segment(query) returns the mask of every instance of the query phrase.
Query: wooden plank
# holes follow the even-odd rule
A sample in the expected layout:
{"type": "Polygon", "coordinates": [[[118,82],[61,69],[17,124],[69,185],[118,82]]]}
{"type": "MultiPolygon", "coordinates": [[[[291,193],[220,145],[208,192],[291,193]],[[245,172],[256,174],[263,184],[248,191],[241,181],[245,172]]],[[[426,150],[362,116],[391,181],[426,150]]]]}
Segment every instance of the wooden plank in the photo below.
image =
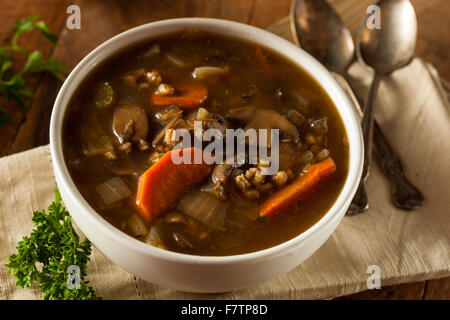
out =
{"type": "Polygon", "coordinates": [[[432,280],[427,281],[423,298],[426,300],[433,300],[437,299],[450,300],[450,277],[445,278],[432,280]]]}
{"type": "MultiPolygon", "coordinates": [[[[65,1],[56,2],[48,0],[38,0],[34,1],[20,0],[0,1],[0,21],[2,21],[2,27],[0,30],[0,44],[4,45],[10,42],[13,35],[14,22],[21,18],[26,18],[33,15],[39,14],[41,19],[47,22],[50,30],[55,33],[58,33],[64,19],[66,6],[65,1]]],[[[10,114],[14,122],[12,125],[7,124],[0,128],[0,156],[6,154],[16,134],[24,119],[26,112],[19,107],[14,101],[7,101],[2,93],[0,96],[0,105],[6,109],[10,114]]],[[[41,35],[33,32],[32,34],[25,34],[20,38],[19,42],[25,49],[30,50],[36,49],[43,52],[44,58],[49,56],[54,46],[41,35]]],[[[25,77],[28,87],[34,92],[41,78],[42,79],[40,75],[28,75],[25,77]]],[[[20,55],[13,55],[15,66],[23,66],[25,59],[20,55]]],[[[17,69],[12,71],[18,71],[17,69]]]]}
{"type": "Polygon", "coordinates": [[[250,24],[258,27],[265,28],[283,18],[289,15],[290,7],[290,1],[286,0],[279,1],[265,0],[255,0],[254,7],[254,11],[249,18],[248,24],[250,24]]]}
{"type": "Polygon", "coordinates": [[[450,81],[450,21],[448,17],[450,10],[450,1],[446,0],[411,0],[414,6],[418,17],[418,38],[416,50],[418,56],[423,57],[426,61],[431,62],[443,78],[450,81]]]}

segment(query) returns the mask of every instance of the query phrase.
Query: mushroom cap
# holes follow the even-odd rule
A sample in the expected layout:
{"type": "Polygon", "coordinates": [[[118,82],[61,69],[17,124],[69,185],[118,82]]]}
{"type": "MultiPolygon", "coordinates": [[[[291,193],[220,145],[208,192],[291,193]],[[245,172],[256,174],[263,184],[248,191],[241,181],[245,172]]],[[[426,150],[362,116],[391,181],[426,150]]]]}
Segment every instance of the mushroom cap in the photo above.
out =
{"type": "Polygon", "coordinates": [[[113,128],[114,134],[118,137],[120,144],[130,140],[134,142],[138,142],[142,139],[146,139],[148,134],[149,126],[146,111],[142,108],[136,105],[123,105],[118,107],[114,110],[113,121],[113,128]]]}
{"type": "Polygon", "coordinates": [[[251,128],[258,130],[259,129],[279,129],[281,133],[297,142],[299,141],[299,134],[297,128],[285,117],[279,113],[273,110],[254,107],[250,106],[231,109],[225,116],[226,118],[239,123],[245,126],[244,130],[251,128]]]}

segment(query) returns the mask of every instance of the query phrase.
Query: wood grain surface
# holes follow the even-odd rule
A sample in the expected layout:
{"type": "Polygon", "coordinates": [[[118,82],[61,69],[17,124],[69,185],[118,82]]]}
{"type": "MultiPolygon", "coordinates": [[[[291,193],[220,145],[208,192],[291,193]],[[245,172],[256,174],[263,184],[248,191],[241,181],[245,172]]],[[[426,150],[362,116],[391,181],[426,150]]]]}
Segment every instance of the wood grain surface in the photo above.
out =
{"type": "MultiPolygon", "coordinates": [[[[265,28],[289,14],[290,0],[178,0],[153,1],[137,0],[133,1],[113,0],[104,1],[96,0],[1,0],[0,4],[0,20],[2,24],[0,31],[0,46],[7,43],[12,39],[14,22],[18,19],[37,14],[47,22],[51,31],[59,35],[59,42],[55,47],[38,34],[34,33],[24,36],[20,41],[25,48],[41,50],[45,57],[55,56],[68,66],[63,73],[68,74],[83,57],[98,45],[113,36],[134,26],[162,19],[181,17],[212,17],[233,20],[265,28]],[[68,16],[66,9],[71,4],[77,4],[81,9],[81,30],[68,30],[65,23],[68,16]]],[[[33,100],[28,101],[28,108],[25,112],[12,102],[8,102],[0,95],[0,106],[4,107],[12,116],[14,123],[0,128],[0,156],[8,155],[48,143],[49,121],[54,100],[61,84],[49,75],[34,75],[26,78],[35,95],[33,100]]],[[[450,23],[448,17],[450,6],[450,0],[412,0],[418,19],[419,33],[416,54],[434,65],[444,79],[450,80],[450,59],[449,55],[450,41],[450,23]]],[[[341,299],[450,299],[450,278],[385,287],[379,290],[371,290],[340,298],[341,299]]],[[[330,0],[355,37],[368,7],[374,0],[330,0]]],[[[17,59],[18,64],[24,62],[17,59]]]]}

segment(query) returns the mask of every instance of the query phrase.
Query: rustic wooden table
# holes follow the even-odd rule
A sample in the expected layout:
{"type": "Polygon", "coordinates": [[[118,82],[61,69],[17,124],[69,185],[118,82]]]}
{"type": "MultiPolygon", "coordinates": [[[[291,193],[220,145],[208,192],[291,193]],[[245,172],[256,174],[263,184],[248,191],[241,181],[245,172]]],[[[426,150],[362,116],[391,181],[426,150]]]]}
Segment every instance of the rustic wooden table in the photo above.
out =
{"type": "MultiPolygon", "coordinates": [[[[0,5],[0,20],[2,24],[0,31],[0,46],[10,42],[14,23],[17,19],[37,14],[48,23],[50,30],[59,35],[59,42],[55,47],[39,35],[33,34],[24,36],[20,43],[26,48],[38,48],[43,51],[45,57],[54,56],[67,65],[66,74],[90,51],[105,40],[129,28],[153,21],[170,18],[191,16],[229,19],[265,28],[289,14],[290,0],[182,0],[148,1],[144,0],[128,1],[115,0],[101,1],[77,0],[70,1],[62,0],[1,0],[0,5]],[[81,9],[81,30],[70,30],[66,28],[67,8],[71,4],[77,4],[81,9]]],[[[0,103],[12,116],[14,124],[5,126],[0,129],[0,156],[11,154],[49,143],[48,133],[50,116],[53,103],[60,85],[55,79],[48,75],[40,75],[26,78],[35,95],[33,100],[28,101],[28,108],[25,112],[12,102],[7,102],[1,95],[0,103]]],[[[449,53],[450,43],[448,14],[450,10],[450,0],[413,0],[419,23],[419,35],[417,47],[417,55],[433,63],[443,78],[450,80],[450,60],[449,53]]],[[[450,278],[405,284],[355,294],[341,299],[450,299],[450,278]]],[[[365,9],[375,0],[335,0],[331,1],[355,36],[365,13],[365,9]]]]}

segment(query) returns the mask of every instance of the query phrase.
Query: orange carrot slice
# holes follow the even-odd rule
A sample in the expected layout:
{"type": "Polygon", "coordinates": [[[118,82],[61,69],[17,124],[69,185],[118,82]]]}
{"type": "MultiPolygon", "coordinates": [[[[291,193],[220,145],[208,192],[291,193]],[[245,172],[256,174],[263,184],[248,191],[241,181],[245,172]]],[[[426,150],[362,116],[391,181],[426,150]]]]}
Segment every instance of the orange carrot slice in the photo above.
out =
{"type": "Polygon", "coordinates": [[[139,179],[136,201],[136,205],[141,215],[146,221],[150,221],[165,211],[187,191],[191,187],[198,183],[208,176],[211,172],[211,166],[205,163],[197,164],[175,164],[172,160],[172,152],[178,152],[181,158],[185,153],[189,153],[193,163],[194,155],[194,148],[169,151],[155,164],[142,174],[139,179]]]}
{"type": "Polygon", "coordinates": [[[206,87],[201,84],[191,83],[177,86],[176,91],[176,95],[160,95],[152,94],[152,100],[153,104],[160,106],[175,104],[182,108],[187,109],[192,109],[197,107],[203,103],[206,100],[208,92],[206,87]]]}
{"type": "Polygon", "coordinates": [[[289,209],[293,206],[318,184],[324,178],[335,171],[336,167],[334,162],[331,158],[327,158],[318,163],[310,166],[309,166],[304,173],[291,183],[273,194],[264,202],[259,207],[259,217],[267,217],[272,215],[289,209]]]}

